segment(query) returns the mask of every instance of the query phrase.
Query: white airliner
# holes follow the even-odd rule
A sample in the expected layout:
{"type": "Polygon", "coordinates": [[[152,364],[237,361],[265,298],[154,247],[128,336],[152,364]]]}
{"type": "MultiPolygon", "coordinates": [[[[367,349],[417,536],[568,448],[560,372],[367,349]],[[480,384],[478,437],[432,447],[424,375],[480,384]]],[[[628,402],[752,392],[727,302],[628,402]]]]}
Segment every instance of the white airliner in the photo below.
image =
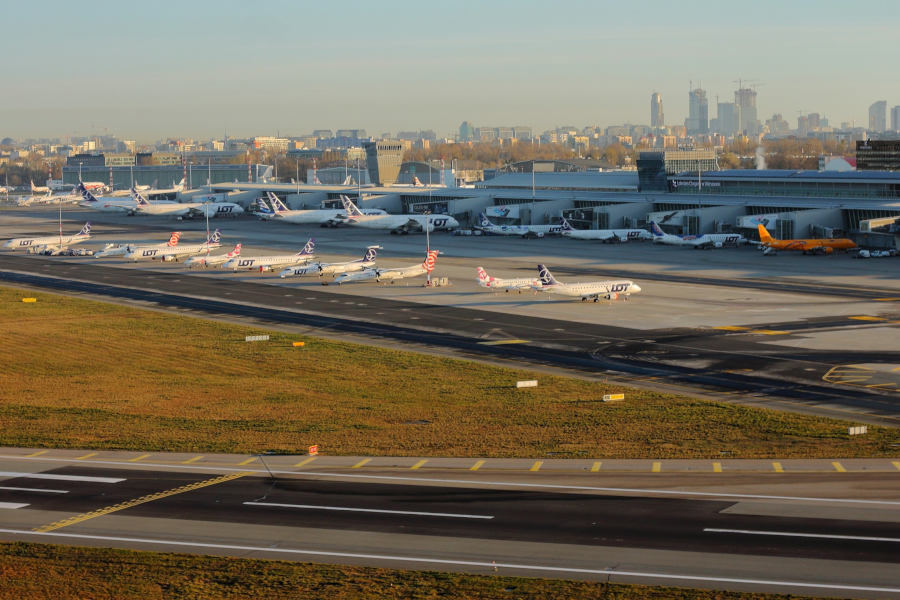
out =
{"type": "Polygon", "coordinates": [[[136,203],[134,214],[141,214],[163,216],[176,216],[180,217],[195,216],[204,217],[208,211],[209,218],[228,215],[229,216],[236,215],[244,212],[242,207],[238,204],[229,202],[199,203],[149,203],[142,194],[135,192],[136,203]]]}
{"type": "Polygon", "coordinates": [[[53,196],[52,191],[48,191],[40,195],[34,194],[24,197],[17,198],[17,206],[27,206],[37,204],[48,204],[52,202],[52,198],[53,196]]]}
{"type": "Polygon", "coordinates": [[[351,226],[384,230],[388,230],[393,234],[405,234],[414,231],[425,232],[426,226],[429,232],[437,230],[449,230],[459,228],[459,223],[454,217],[444,215],[404,214],[395,215],[391,214],[367,215],[362,211],[346,196],[341,195],[341,199],[346,213],[346,223],[351,226]]]}
{"type": "Polygon", "coordinates": [[[94,258],[104,258],[120,256],[125,256],[139,250],[164,249],[168,247],[173,247],[177,245],[181,236],[181,232],[171,232],[169,241],[163,244],[157,244],[151,245],[134,242],[122,243],[108,243],[101,251],[94,253],[94,258]]]}
{"type": "Polygon", "coordinates": [[[202,244],[176,245],[151,248],[138,248],[125,255],[126,259],[135,262],[143,260],[154,260],[158,259],[165,262],[172,261],[176,261],[182,257],[196,255],[209,252],[209,250],[220,247],[221,234],[217,228],[202,244]]]}
{"type": "Polygon", "coordinates": [[[79,206],[103,212],[118,212],[133,213],[135,209],[137,202],[135,198],[136,192],[135,187],[130,190],[131,198],[98,198],[90,191],[80,184],[76,187],[76,191],[80,193],[82,200],[79,204],[79,206]]]}
{"type": "Polygon", "coordinates": [[[641,287],[630,280],[614,280],[571,283],[562,283],[557,281],[546,266],[539,264],[538,269],[541,286],[534,288],[544,292],[572,297],[579,297],[583,301],[592,300],[597,303],[600,299],[615,300],[620,298],[627,299],[631,294],[641,292],[641,287]]]}
{"type": "Polygon", "coordinates": [[[30,182],[30,190],[32,194],[48,193],[52,192],[49,186],[35,186],[32,179],[30,182]]]}
{"type": "Polygon", "coordinates": [[[108,185],[101,182],[82,182],[85,188],[91,191],[102,192],[110,191],[108,185]]]}
{"type": "Polygon", "coordinates": [[[248,270],[271,271],[277,267],[284,267],[308,262],[315,258],[314,248],[316,243],[313,239],[309,239],[304,247],[299,252],[292,254],[273,255],[254,257],[239,257],[233,258],[224,263],[221,268],[224,270],[248,270]]]}
{"type": "Polygon", "coordinates": [[[326,263],[316,262],[301,266],[292,267],[285,269],[279,274],[281,278],[309,275],[317,275],[322,276],[329,275],[336,276],[342,274],[370,269],[375,267],[375,262],[377,249],[381,249],[381,246],[374,245],[368,246],[362,258],[350,261],[335,263],[326,263]]]}
{"type": "Polygon", "coordinates": [[[229,260],[236,258],[240,255],[242,244],[238,242],[233,250],[225,254],[214,255],[204,254],[190,257],[184,264],[185,267],[190,268],[198,267],[213,268],[221,266],[229,260]]]}
{"type": "Polygon", "coordinates": [[[561,235],[572,239],[597,240],[605,242],[623,242],[631,240],[648,240],[653,238],[652,234],[644,229],[595,229],[581,230],[573,228],[567,220],[563,217],[561,235]]]}
{"type": "Polygon", "coordinates": [[[0,247],[1,248],[12,250],[23,250],[31,252],[43,252],[49,250],[61,250],[71,245],[80,243],[90,239],[91,222],[87,222],[77,234],[65,236],[59,235],[29,238],[16,238],[9,240],[0,247]]]}
{"type": "Polygon", "coordinates": [[[736,247],[742,244],[747,244],[750,242],[741,235],[736,233],[710,234],[679,236],[665,233],[656,222],[651,221],[650,225],[655,243],[692,247],[696,249],[700,249],[730,247],[736,247]]]}
{"type": "Polygon", "coordinates": [[[480,265],[477,269],[478,282],[480,286],[494,290],[516,291],[520,293],[525,290],[530,290],[538,288],[542,285],[540,279],[528,278],[519,278],[501,279],[490,276],[480,265]]]}
{"type": "Polygon", "coordinates": [[[557,235],[561,233],[563,225],[496,225],[491,222],[485,213],[479,213],[479,224],[476,228],[488,234],[528,237],[543,237],[546,235],[557,235]]]}
{"type": "MultiPolygon", "coordinates": [[[[335,226],[345,222],[347,213],[345,209],[306,209],[294,210],[288,209],[274,193],[267,192],[272,208],[270,209],[266,206],[264,201],[260,198],[260,217],[279,220],[289,223],[298,224],[317,224],[325,226],[335,226]]],[[[388,213],[381,209],[363,209],[362,213],[367,216],[380,215],[387,215],[388,213]]]]}
{"type": "Polygon", "coordinates": [[[409,278],[423,275],[432,272],[435,266],[436,258],[439,253],[439,250],[431,250],[427,252],[426,257],[423,263],[404,267],[388,269],[367,269],[360,271],[342,274],[335,279],[336,283],[340,284],[349,282],[371,280],[373,279],[379,282],[388,281],[393,284],[395,280],[409,278]]]}

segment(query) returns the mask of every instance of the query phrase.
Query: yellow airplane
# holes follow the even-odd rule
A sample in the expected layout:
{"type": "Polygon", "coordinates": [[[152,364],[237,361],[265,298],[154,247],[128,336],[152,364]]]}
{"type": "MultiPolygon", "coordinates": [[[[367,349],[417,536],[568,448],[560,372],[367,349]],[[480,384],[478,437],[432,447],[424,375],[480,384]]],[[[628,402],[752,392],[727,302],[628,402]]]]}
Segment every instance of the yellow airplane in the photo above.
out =
{"type": "Polygon", "coordinates": [[[760,245],[764,248],[770,248],[776,250],[788,250],[801,251],[805,254],[831,254],[836,250],[845,250],[858,247],[856,243],[849,239],[845,238],[799,239],[780,240],[773,238],[762,224],[758,224],[758,228],[760,239],[760,245]]]}

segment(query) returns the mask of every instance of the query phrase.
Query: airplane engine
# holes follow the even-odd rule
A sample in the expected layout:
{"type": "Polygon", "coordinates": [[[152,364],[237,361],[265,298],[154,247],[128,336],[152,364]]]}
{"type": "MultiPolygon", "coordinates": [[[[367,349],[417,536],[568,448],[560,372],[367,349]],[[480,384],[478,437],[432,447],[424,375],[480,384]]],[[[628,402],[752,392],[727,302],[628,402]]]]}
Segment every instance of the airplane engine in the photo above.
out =
{"type": "Polygon", "coordinates": [[[173,255],[164,255],[162,258],[163,262],[170,262],[177,261],[177,257],[173,255]]]}
{"type": "Polygon", "coordinates": [[[605,298],[609,300],[617,300],[619,296],[619,294],[614,292],[606,295],[605,298]]]}
{"type": "Polygon", "coordinates": [[[721,242],[715,242],[714,245],[715,248],[721,248],[723,247],[723,243],[721,242]]]}

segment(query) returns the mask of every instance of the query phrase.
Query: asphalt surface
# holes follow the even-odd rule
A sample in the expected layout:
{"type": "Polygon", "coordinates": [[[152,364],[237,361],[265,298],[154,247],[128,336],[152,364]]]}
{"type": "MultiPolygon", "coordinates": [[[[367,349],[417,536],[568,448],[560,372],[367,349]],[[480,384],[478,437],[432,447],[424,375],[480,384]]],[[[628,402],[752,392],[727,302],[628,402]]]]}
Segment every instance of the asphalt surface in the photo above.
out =
{"type": "MultiPolygon", "coordinates": [[[[709,392],[751,397],[752,403],[895,426],[900,424],[897,388],[882,390],[859,388],[849,394],[845,388],[823,384],[822,377],[837,364],[849,362],[900,364],[900,347],[895,351],[836,351],[774,346],[742,332],[689,328],[640,330],[604,324],[577,323],[538,317],[523,319],[520,315],[370,296],[361,301],[357,296],[306,288],[299,290],[252,281],[188,276],[179,272],[145,271],[105,266],[94,263],[62,262],[55,258],[0,254],[0,281],[130,299],[209,314],[247,317],[258,321],[302,325],[325,331],[356,334],[399,342],[449,348],[471,355],[521,360],[595,374],[603,371],[656,379],[709,392]],[[522,339],[529,343],[485,344],[522,339]]],[[[826,318],[768,325],[784,332],[805,332],[812,328],[837,328],[857,325],[845,318],[826,318]]]]}

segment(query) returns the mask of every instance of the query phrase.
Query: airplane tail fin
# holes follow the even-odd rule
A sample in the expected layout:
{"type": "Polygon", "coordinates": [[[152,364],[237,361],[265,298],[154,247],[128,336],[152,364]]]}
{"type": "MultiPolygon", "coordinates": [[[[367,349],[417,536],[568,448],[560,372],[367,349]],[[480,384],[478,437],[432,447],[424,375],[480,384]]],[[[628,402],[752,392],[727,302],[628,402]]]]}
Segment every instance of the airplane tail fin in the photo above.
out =
{"type": "Polygon", "coordinates": [[[559,283],[545,265],[539,264],[538,266],[539,278],[542,286],[549,286],[556,285],[559,283]]]}
{"type": "Polygon", "coordinates": [[[358,207],[345,195],[341,195],[340,197],[344,208],[347,212],[348,217],[357,217],[362,216],[362,213],[358,207]]]}
{"type": "Polygon", "coordinates": [[[137,206],[149,206],[149,203],[145,197],[139,192],[135,190],[134,195],[135,200],[137,206]]]}
{"type": "Polygon", "coordinates": [[[92,227],[90,222],[86,222],[85,224],[79,232],[78,235],[89,235],[92,227]]]}
{"type": "Polygon", "coordinates": [[[219,229],[216,229],[210,236],[207,240],[207,245],[214,244],[218,244],[221,239],[221,234],[219,229]]]}
{"type": "Polygon", "coordinates": [[[774,241],[774,239],[767,230],[765,226],[761,223],[757,225],[761,243],[770,243],[774,241]]]}
{"type": "Polygon", "coordinates": [[[347,186],[352,185],[353,183],[352,176],[348,175],[345,179],[342,185],[347,186]]]}
{"type": "Polygon", "coordinates": [[[310,238],[300,252],[298,252],[298,255],[310,255],[314,253],[315,243],[315,239],[310,238]]]}
{"type": "Polygon", "coordinates": [[[176,191],[183,191],[185,186],[185,178],[182,178],[178,184],[174,186],[173,186],[176,191]]]}
{"type": "Polygon", "coordinates": [[[491,227],[494,225],[493,224],[489,219],[486,214],[486,213],[483,212],[479,214],[479,222],[481,227],[491,227]]]}
{"type": "Polygon", "coordinates": [[[81,195],[84,202],[94,203],[98,202],[97,198],[88,190],[84,186],[80,181],[76,189],[81,195]]]}
{"type": "Polygon", "coordinates": [[[427,254],[426,258],[423,264],[425,271],[429,273],[433,271],[436,262],[436,258],[439,253],[439,250],[430,250],[427,254]]]}
{"type": "Polygon", "coordinates": [[[257,198],[257,212],[262,214],[269,215],[274,215],[275,211],[270,207],[262,197],[257,198]]]}
{"type": "Polygon", "coordinates": [[[561,227],[561,231],[565,232],[567,231],[571,231],[574,229],[564,216],[562,218],[561,227]]]}
{"type": "Polygon", "coordinates": [[[170,237],[169,241],[167,243],[168,246],[171,247],[177,246],[178,243],[181,235],[181,232],[173,232],[170,237]]]}
{"type": "Polygon", "coordinates": [[[664,237],[665,233],[661,229],[655,221],[651,221],[650,224],[651,232],[654,237],[664,237]]]}
{"type": "Polygon", "coordinates": [[[237,243],[232,251],[227,254],[228,259],[229,258],[233,258],[239,256],[241,251],[242,245],[241,243],[237,243]]]}
{"type": "Polygon", "coordinates": [[[363,262],[370,262],[375,260],[379,246],[369,246],[364,254],[363,258],[363,262]]]}
{"type": "Polygon", "coordinates": [[[267,195],[273,211],[276,214],[280,212],[287,211],[287,207],[274,192],[268,191],[267,195]]]}
{"type": "Polygon", "coordinates": [[[490,283],[493,278],[480,266],[476,270],[477,272],[479,283],[485,287],[489,286],[490,283]]]}

